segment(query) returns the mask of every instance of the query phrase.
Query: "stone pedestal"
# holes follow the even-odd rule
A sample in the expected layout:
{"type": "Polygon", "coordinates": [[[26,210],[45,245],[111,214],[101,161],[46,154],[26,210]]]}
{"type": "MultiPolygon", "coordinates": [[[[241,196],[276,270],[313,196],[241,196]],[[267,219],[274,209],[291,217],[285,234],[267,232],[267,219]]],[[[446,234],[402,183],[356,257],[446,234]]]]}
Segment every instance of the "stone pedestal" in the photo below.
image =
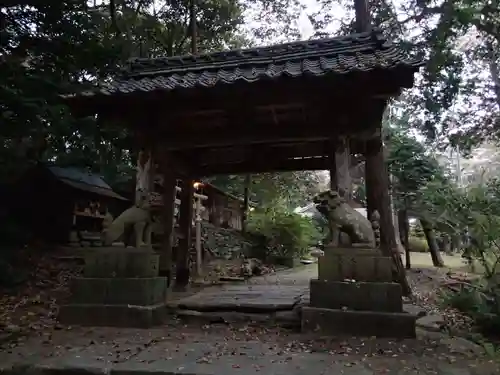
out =
{"type": "Polygon", "coordinates": [[[166,313],[167,278],[158,277],[159,263],[159,255],[145,249],[108,248],[85,255],[85,262],[84,277],[73,279],[71,286],[71,297],[68,304],[60,307],[59,318],[62,323],[76,325],[146,328],[163,323],[166,313]]]}
{"type": "Polygon", "coordinates": [[[392,263],[391,258],[383,256],[379,249],[352,248],[330,248],[326,247],[324,251],[324,256],[320,257],[318,261],[318,279],[322,280],[337,281],[342,281],[348,279],[359,281],[370,281],[388,282],[392,281],[392,263]]]}
{"type": "Polygon", "coordinates": [[[358,248],[326,248],[324,256],[319,259],[317,280],[311,280],[310,287],[310,306],[302,309],[302,331],[318,331],[325,335],[336,335],[340,334],[369,336],[400,337],[415,337],[417,316],[403,312],[402,290],[400,285],[392,282],[392,267],[391,258],[383,256],[379,250],[358,248]]]}

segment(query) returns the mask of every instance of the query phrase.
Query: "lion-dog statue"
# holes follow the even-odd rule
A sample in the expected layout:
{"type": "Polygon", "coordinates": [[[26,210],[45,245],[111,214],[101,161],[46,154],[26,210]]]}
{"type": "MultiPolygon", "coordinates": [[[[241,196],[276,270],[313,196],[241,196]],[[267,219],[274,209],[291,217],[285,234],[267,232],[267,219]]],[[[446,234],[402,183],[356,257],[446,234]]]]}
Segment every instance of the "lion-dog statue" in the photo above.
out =
{"type": "Polygon", "coordinates": [[[360,213],[353,208],[341,197],[337,191],[328,190],[318,194],[313,200],[317,209],[327,220],[330,231],[329,235],[325,241],[327,246],[339,246],[340,233],[345,233],[349,237],[352,246],[363,246],[375,248],[376,244],[375,234],[372,227],[372,223],[360,213]]]}
{"type": "Polygon", "coordinates": [[[135,239],[135,247],[151,247],[152,226],[151,205],[153,197],[150,191],[150,183],[151,155],[143,151],[140,151],[137,169],[135,205],[126,210],[110,223],[106,223],[102,235],[104,244],[108,246],[122,238],[124,243],[130,245],[132,242],[129,237],[130,229],[133,228],[133,236],[135,239]]]}

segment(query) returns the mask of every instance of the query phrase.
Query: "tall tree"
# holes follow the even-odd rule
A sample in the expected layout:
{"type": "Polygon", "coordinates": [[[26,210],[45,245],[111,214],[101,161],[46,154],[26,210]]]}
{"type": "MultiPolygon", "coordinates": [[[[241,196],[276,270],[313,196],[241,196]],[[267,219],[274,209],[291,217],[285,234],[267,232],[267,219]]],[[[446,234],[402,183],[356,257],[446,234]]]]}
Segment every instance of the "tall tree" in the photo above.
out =
{"type": "MultiPolygon", "coordinates": [[[[49,160],[64,164],[88,166],[112,179],[130,171],[131,142],[125,129],[111,124],[100,124],[93,119],[74,121],[57,96],[66,91],[73,91],[109,78],[129,57],[152,57],[188,53],[189,13],[189,0],[177,1],[127,0],[93,5],[82,2],[62,2],[51,4],[33,2],[33,7],[25,7],[25,2],[11,2],[0,7],[0,23],[2,38],[0,68],[0,108],[4,125],[0,131],[0,181],[17,175],[33,160],[49,160]]],[[[240,45],[246,41],[238,35],[238,28],[242,23],[242,1],[211,0],[201,2],[196,14],[200,52],[240,45]]]]}

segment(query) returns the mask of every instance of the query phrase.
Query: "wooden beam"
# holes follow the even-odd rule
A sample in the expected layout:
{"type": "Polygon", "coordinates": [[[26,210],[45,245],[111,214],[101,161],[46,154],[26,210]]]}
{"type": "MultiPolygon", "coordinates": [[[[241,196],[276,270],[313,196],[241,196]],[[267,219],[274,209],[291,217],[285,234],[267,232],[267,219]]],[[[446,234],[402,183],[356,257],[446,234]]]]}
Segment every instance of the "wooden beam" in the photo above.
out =
{"type": "MultiPolygon", "coordinates": [[[[200,148],[195,153],[188,151],[179,153],[180,159],[187,160],[193,165],[199,166],[207,166],[216,164],[237,163],[245,161],[267,161],[271,159],[287,159],[304,157],[327,156],[335,152],[336,147],[336,139],[328,141],[298,142],[292,142],[288,143],[227,146],[211,148],[200,148]]],[[[358,154],[358,156],[352,156],[350,168],[355,166],[360,163],[357,159],[365,152],[365,141],[377,135],[377,131],[373,131],[365,134],[360,134],[360,139],[349,139],[350,149],[353,154],[358,154]]]]}
{"type": "Polygon", "coordinates": [[[329,163],[328,158],[324,157],[322,158],[308,158],[284,160],[283,159],[273,160],[258,163],[254,161],[249,161],[232,164],[221,164],[208,166],[201,168],[199,173],[204,177],[222,174],[255,174],[273,172],[298,171],[301,170],[327,170],[329,167],[329,163]]]}
{"type": "Polygon", "coordinates": [[[318,114],[304,121],[297,119],[281,125],[275,125],[268,123],[255,123],[252,118],[242,119],[230,125],[205,130],[202,125],[198,126],[196,132],[191,129],[182,130],[178,128],[169,130],[158,128],[155,134],[161,149],[168,151],[204,148],[213,148],[250,145],[274,145],[286,143],[302,143],[321,142],[344,136],[349,136],[355,139],[370,139],[378,129],[374,126],[369,125],[376,123],[375,119],[381,117],[385,107],[385,102],[379,102],[373,107],[361,106],[362,110],[349,114],[343,114],[327,111],[322,115],[318,114]]]}
{"type": "MultiPolygon", "coordinates": [[[[412,70],[405,68],[385,71],[349,73],[345,75],[313,77],[303,77],[295,79],[281,79],[277,82],[270,82],[265,80],[250,84],[242,84],[222,85],[212,88],[205,88],[168,91],[157,90],[148,92],[140,91],[129,93],[117,93],[112,95],[88,96],[82,96],[64,100],[71,108],[75,115],[82,116],[98,113],[104,117],[118,121],[130,121],[138,113],[152,112],[156,113],[163,112],[162,116],[169,121],[197,111],[210,111],[226,109],[236,103],[254,107],[295,103],[308,103],[329,108],[336,102],[344,101],[351,104],[359,99],[361,91],[363,97],[370,97],[387,98],[399,95],[401,87],[409,88],[413,86],[414,79],[412,70]]],[[[142,121],[139,126],[149,126],[142,121]]]]}
{"type": "Polygon", "coordinates": [[[199,149],[196,153],[196,166],[208,166],[216,164],[237,163],[245,161],[267,162],[270,158],[287,159],[303,157],[325,156],[327,153],[327,147],[322,141],[310,143],[291,143],[274,145],[262,144],[258,145],[234,146],[211,149],[199,149]]]}

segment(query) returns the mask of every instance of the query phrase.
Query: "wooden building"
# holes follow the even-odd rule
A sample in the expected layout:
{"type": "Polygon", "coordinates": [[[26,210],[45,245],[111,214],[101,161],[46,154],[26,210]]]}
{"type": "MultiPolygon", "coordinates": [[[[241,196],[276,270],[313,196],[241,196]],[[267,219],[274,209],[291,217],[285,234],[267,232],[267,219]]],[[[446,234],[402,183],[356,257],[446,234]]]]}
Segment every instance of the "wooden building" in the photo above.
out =
{"type": "Polygon", "coordinates": [[[69,243],[72,232],[78,236],[78,241],[91,242],[99,240],[103,218],[110,211],[114,213],[115,208],[126,199],[115,193],[101,177],[76,168],[65,168],[52,165],[39,164],[19,179],[12,190],[12,199],[15,203],[15,209],[11,206],[11,212],[39,238],[52,243],[65,244],[69,243]]]}
{"type": "MultiPolygon", "coordinates": [[[[357,26],[359,33],[333,38],[303,41],[250,49],[152,59],[140,58],[131,59],[125,72],[89,91],[64,96],[76,114],[98,114],[104,125],[108,121],[125,125],[136,135],[137,146],[151,150],[163,173],[165,202],[171,202],[177,180],[181,178],[185,200],[193,197],[193,181],[208,175],[301,170],[330,170],[332,188],[348,193],[345,158],[352,154],[362,154],[366,161],[366,183],[368,214],[377,210],[380,214],[382,252],[393,258],[396,266],[395,278],[405,284],[404,271],[397,249],[390,205],[388,176],[384,161],[381,122],[389,100],[400,95],[402,89],[413,87],[415,73],[423,63],[388,41],[381,31],[370,28],[366,1],[356,1],[357,26]]],[[[180,255],[176,265],[176,284],[186,285],[189,279],[188,254],[191,244],[192,205],[181,205],[180,229],[184,234],[179,246],[180,255]]],[[[165,233],[173,233],[173,204],[164,204],[165,233]]],[[[170,276],[171,241],[164,241],[164,267],[170,276]]]]}
{"type": "MultiPolygon", "coordinates": [[[[203,182],[202,186],[199,190],[202,194],[207,196],[207,200],[203,202],[206,209],[203,212],[202,219],[207,221],[216,226],[231,228],[237,230],[242,230],[243,228],[244,213],[245,207],[244,199],[233,195],[207,182],[203,182]]],[[[250,206],[254,206],[251,202],[250,206]]]]}
{"type": "MultiPolygon", "coordinates": [[[[238,230],[242,230],[244,215],[244,200],[229,193],[203,180],[196,192],[207,196],[207,200],[201,202],[204,208],[201,215],[202,219],[216,226],[231,228],[238,230]]],[[[135,184],[135,180],[132,176],[128,179],[122,181],[116,185],[114,190],[121,195],[132,200],[134,196],[135,184]]],[[[162,188],[162,182],[160,178],[156,178],[155,189],[156,192],[160,192],[162,188]]],[[[177,192],[177,205],[180,205],[180,194],[177,192]]],[[[122,212],[129,207],[122,205],[122,212]]],[[[176,185],[180,186],[182,181],[178,180],[176,185]]],[[[174,213],[178,214],[178,208],[174,213]]]]}

